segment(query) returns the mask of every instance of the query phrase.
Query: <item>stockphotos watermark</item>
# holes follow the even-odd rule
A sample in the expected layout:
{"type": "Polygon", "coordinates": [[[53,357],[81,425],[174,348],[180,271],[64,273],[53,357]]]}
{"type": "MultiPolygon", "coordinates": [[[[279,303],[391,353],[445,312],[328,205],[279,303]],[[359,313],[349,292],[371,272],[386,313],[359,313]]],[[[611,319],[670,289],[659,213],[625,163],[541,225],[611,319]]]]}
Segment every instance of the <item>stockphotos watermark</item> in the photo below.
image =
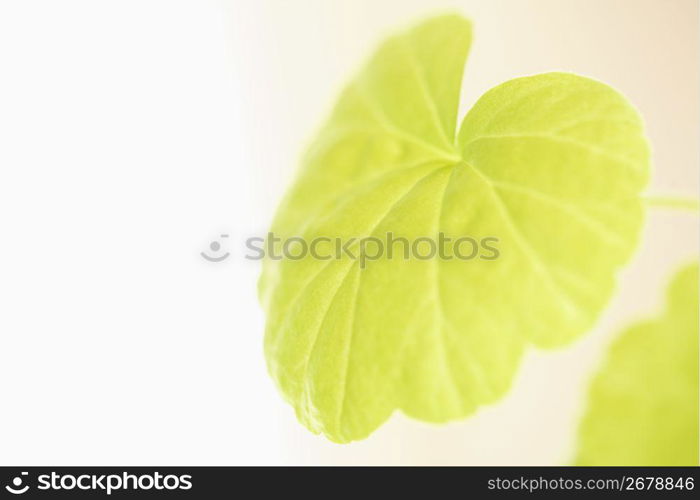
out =
{"type": "Polygon", "coordinates": [[[317,260],[348,259],[359,261],[360,269],[365,269],[370,262],[382,259],[429,260],[438,258],[445,261],[456,260],[468,261],[476,259],[487,260],[495,260],[500,256],[499,239],[493,236],[481,237],[466,236],[456,237],[447,236],[442,232],[438,233],[437,238],[425,236],[410,239],[405,237],[395,236],[393,232],[389,232],[382,236],[351,237],[347,238],[320,236],[309,239],[299,236],[281,238],[270,231],[266,238],[258,237],[248,238],[245,244],[248,251],[244,257],[249,260],[261,260],[267,258],[274,260],[300,260],[311,258],[317,260]]]}
{"type": "Polygon", "coordinates": [[[36,475],[36,484],[31,484],[31,479],[28,472],[23,472],[11,479],[5,487],[6,491],[15,495],[21,495],[31,490],[46,491],[55,491],[98,492],[110,495],[116,491],[146,491],[150,490],[161,491],[190,490],[192,486],[192,476],[188,474],[163,474],[159,472],[140,474],[133,474],[128,472],[105,474],[65,474],[54,472],[36,475]]]}

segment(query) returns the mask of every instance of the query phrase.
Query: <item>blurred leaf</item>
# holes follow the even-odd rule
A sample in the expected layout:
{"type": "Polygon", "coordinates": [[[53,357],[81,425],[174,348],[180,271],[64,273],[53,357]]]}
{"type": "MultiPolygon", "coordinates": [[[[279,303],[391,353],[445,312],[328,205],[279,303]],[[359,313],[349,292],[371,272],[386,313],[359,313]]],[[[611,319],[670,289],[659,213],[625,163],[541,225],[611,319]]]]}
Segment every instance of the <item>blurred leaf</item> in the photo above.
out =
{"type": "Polygon", "coordinates": [[[457,113],[463,68],[471,40],[471,23],[456,15],[434,18],[386,41],[344,91],[303,161],[299,176],[278,211],[271,230],[282,239],[293,236],[345,238],[393,234],[413,241],[419,237],[497,237],[500,257],[494,260],[380,258],[362,269],[357,260],[346,258],[327,260],[265,260],[259,291],[267,316],[265,348],[270,373],[304,425],[336,442],[365,438],[397,409],[425,421],[443,422],[464,417],[507,392],[526,344],[548,347],[566,344],[590,327],[612,294],[615,272],[629,259],[637,241],[644,214],[638,194],[648,182],[649,152],[638,113],[620,94],[600,82],[570,74],[551,73],[512,80],[487,92],[468,113],[456,135],[457,113]]]}
{"type": "Polygon", "coordinates": [[[698,311],[698,265],[694,264],[680,270],[669,287],[666,310],[659,318],[633,326],[621,335],[612,346],[604,365],[593,381],[590,391],[587,413],[581,424],[577,465],[665,466],[698,466],[698,311]]]}

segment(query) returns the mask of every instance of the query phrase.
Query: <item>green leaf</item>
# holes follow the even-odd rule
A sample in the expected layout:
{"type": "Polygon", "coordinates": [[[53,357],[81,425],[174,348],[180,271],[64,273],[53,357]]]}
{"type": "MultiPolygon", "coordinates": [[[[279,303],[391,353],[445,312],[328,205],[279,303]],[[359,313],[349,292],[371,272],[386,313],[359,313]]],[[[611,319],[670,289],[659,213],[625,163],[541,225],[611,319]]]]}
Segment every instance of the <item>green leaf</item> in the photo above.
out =
{"type": "Polygon", "coordinates": [[[552,73],[512,80],[487,92],[467,115],[457,134],[456,127],[462,72],[471,41],[471,23],[457,15],[434,18],[386,41],[343,92],[332,113],[305,156],[297,179],[278,211],[271,230],[281,239],[302,235],[308,241],[317,236],[348,238],[393,233],[395,238],[448,237],[498,238],[499,258],[470,260],[381,258],[362,269],[358,261],[347,257],[325,261],[311,258],[266,260],[259,287],[267,317],[265,348],[270,373],[304,425],[336,442],[346,442],[366,437],[397,409],[422,421],[441,422],[462,418],[507,392],[526,344],[549,347],[567,344],[591,326],[613,291],[615,271],[628,260],[637,242],[643,216],[639,194],[648,180],[649,152],[638,114],[621,95],[602,83],[570,74],[552,73]]]}
{"type": "Polygon", "coordinates": [[[579,447],[577,461],[578,465],[661,466],[698,466],[698,460],[698,388],[698,265],[696,263],[680,270],[669,287],[666,310],[659,318],[641,323],[628,329],[613,344],[602,367],[593,380],[589,395],[588,408],[579,431],[579,447]]]}

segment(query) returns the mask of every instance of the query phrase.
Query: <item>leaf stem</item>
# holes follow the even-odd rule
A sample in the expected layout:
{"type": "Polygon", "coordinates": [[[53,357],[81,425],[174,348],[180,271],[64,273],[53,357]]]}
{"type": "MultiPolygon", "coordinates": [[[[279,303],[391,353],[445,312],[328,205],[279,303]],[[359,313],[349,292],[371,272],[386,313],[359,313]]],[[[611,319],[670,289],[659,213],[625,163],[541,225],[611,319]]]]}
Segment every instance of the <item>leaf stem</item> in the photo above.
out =
{"type": "Polygon", "coordinates": [[[687,211],[696,213],[700,213],[700,201],[696,198],[674,196],[662,195],[652,195],[643,197],[643,199],[649,207],[656,208],[662,208],[687,211]]]}

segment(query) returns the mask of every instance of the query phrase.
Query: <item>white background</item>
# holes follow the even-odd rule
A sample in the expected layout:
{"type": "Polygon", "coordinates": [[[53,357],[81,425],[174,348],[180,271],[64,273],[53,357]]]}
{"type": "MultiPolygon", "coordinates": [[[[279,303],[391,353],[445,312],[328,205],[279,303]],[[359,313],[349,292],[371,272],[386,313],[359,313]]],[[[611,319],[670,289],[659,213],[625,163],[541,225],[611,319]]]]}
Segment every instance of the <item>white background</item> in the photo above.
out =
{"type": "Polygon", "coordinates": [[[465,76],[464,110],[489,87],[515,76],[551,70],[570,70],[604,80],[627,94],[645,116],[655,153],[656,172],[651,190],[695,196],[698,185],[698,11],[696,1],[533,0],[440,2],[411,0],[295,1],[0,1],[0,464],[17,464],[203,464],[367,463],[558,464],[570,459],[587,381],[607,344],[621,326],[656,309],[664,282],[680,262],[697,253],[697,218],[665,211],[651,216],[640,251],[622,277],[619,293],[595,330],[567,350],[529,353],[509,396],[468,420],[436,428],[398,415],[366,441],[347,446],[333,445],[301,428],[267,376],[262,351],[263,316],[254,293],[259,264],[243,260],[243,239],[264,233],[276,205],[294,171],[296,159],[346,79],[383,35],[445,5],[455,6],[475,21],[475,40],[465,76]],[[215,265],[198,256],[221,233],[231,234],[225,245],[232,257],[215,265]]]}

